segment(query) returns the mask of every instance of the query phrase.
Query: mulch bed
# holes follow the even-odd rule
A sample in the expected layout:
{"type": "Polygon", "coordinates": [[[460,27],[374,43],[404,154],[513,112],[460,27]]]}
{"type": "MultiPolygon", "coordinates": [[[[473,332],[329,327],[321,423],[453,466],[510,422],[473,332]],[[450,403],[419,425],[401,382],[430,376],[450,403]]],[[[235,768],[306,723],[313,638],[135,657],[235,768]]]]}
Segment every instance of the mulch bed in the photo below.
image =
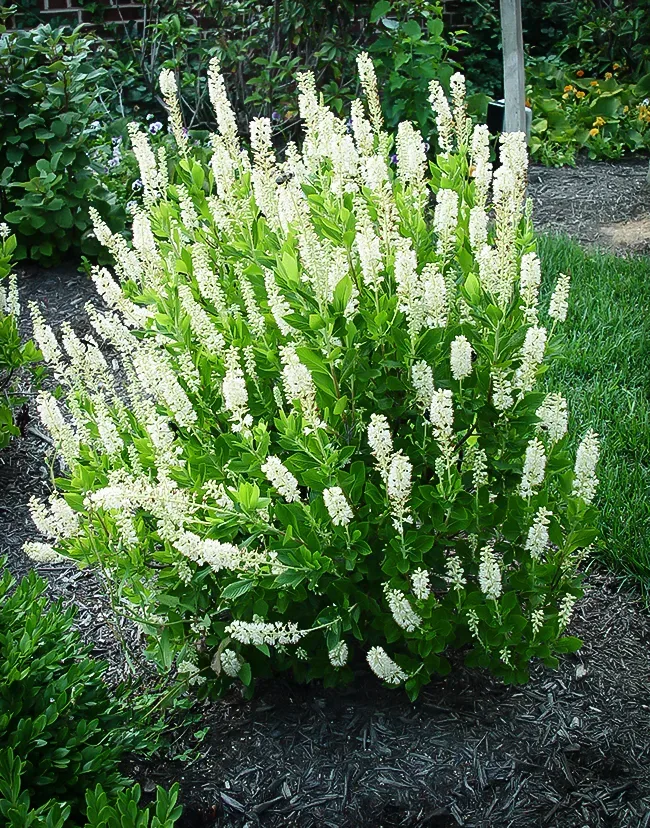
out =
{"type": "Polygon", "coordinates": [[[650,253],[650,184],[648,180],[649,163],[646,157],[622,162],[598,162],[580,161],[576,168],[565,168],[554,169],[537,166],[531,168],[529,178],[529,193],[534,205],[533,216],[536,227],[547,232],[569,234],[583,244],[609,250],[618,254],[637,253],[650,253]]]}
{"type": "MultiPolygon", "coordinates": [[[[588,579],[589,594],[578,604],[570,632],[586,641],[582,651],[565,659],[556,673],[536,665],[529,685],[505,688],[484,674],[462,668],[431,685],[413,705],[401,692],[384,689],[372,675],[362,671],[353,686],[335,691],[299,686],[283,679],[260,685],[253,701],[245,702],[237,695],[201,706],[199,727],[208,727],[207,737],[197,746],[190,732],[173,747],[177,754],[191,748],[190,760],[133,764],[132,772],[146,789],[179,781],[186,810],[182,826],[290,826],[348,828],[354,826],[466,826],[584,828],[607,826],[650,827],[650,618],[633,593],[622,590],[615,578],[594,568],[588,579]]],[[[566,231],[585,243],[609,244],[605,228],[615,220],[634,221],[650,209],[650,188],[645,183],[647,161],[621,164],[583,164],[575,170],[532,169],[530,191],[539,228],[566,231]]],[[[47,445],[38,435],[38,422],[35,430],[0,453],[0,554],[9,555],[9,567],[18,577],[30,567],[20,548],[34,534],[26,504],[32,495],[48,495],[47,445]]],[[[68,565],[37,568],[48,581],[50,594],[78,605],[78,627],[97,655],[110,661],[109,680],[117,680],[127,673],[119,637],[138,649],[134,631],[122,625],[118,630],[99,579],[68,565]]],[[[83,304],[96,295],[87,277],[62,267],[48,272],[31,269],[21,276],[22,301],[35,300],[54,329],[68,319],[81,335],[88,330],[83,304]]]]}

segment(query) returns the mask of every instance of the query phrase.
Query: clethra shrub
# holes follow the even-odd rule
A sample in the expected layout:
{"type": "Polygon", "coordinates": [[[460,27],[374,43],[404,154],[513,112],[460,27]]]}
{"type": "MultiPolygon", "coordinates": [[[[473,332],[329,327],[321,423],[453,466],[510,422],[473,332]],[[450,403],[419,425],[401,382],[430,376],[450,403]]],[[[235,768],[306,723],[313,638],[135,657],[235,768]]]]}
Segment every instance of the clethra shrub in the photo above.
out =
{"type": "Polygon", "coordinates": [[[81,342],[70,328],[62,330],[62,349],[34,308],[35,338],[66,392],[63,406],[44,392],[39,407],[65,471],[49,504],[33,502],[34,520],[50,542],[29,548],[41,560],[61,554],[105,571],[119,605],[147,631],[152,655],[206,690],[282,670],[330,684],[351,679],[355,658],[365,657],[377,677],[416,696],[420,687],[451,668],[444,652],[460,647],[468,664],[490,669],[505,681],[524,681],[532,658],[551,664],[581,642],[564,634],[581,587],[577,566],[592,542],[598,439],[588,431],[574,458],[567,449],[567,410],[564,398],[540,391],[539,379],[556,350],[551,336],[567,314],[568,277],[561,277],[548,308],[539,308],[540,267],[525,198],[527,158],[523,134],[501,136],[501,165],[493,174],[485,126],[470,127],[462,75],[452,76],[450,104],[436,80],[430,86],[441,150],[429,170],[423,140],[408,121],[400,124],[394,141],[384,130],[373,65],[365,54],[358,61],[365,101],[354,101],[349,127],[320,103],[312,74],[298,77],[304,133],[301,151],[291,143],[278,161],[268,119],[252,120],[250,154],[241,147],[218,64],[211,64],[209,86],[218,126],[209,167],[197,162],[182,124],[174,78],[164,71],[160,83],[181,159],[171,173],[137,125],[130,129],[143,183],[143,201],[133,220],[133,248],[95,216],[95,234],[115,258],[115,276],[96,268],[92,276],[109,309],[87,308],[99,341],[110,344],[116,377],[93,339],[81,342]]]}

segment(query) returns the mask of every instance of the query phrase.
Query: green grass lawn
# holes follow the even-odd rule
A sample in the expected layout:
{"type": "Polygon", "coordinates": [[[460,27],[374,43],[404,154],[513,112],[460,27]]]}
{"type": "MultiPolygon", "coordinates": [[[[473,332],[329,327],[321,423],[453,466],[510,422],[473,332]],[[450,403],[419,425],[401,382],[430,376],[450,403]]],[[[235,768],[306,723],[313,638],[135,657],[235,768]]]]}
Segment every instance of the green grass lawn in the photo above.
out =
{"type": "Polygon", "coordinates": [[[541,237],[539,250],[544,276],[542,307],[546,307],[550,291],[559,272],[569,272],[572,277],[569,314],[560,336],[566,337],[566,346],[547,375],[550,388],[562,392],[568,400],[571,434],[574,442],[592,425],[602,437],[598,506],[601,511],[601,555],[608,565],[631,576],[639,582],[646,596],[650,596],[650,257],[622,258],[585,251],[572,241],[561,237],[541,237]]]}

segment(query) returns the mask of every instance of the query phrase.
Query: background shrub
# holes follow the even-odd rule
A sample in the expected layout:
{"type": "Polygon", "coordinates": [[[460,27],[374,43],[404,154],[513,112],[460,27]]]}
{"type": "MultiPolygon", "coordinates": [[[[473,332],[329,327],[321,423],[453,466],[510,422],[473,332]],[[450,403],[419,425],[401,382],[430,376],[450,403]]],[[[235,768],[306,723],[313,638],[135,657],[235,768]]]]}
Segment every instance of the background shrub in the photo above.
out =
{"type": "MultiPolygon", "coordinates": [[[[88,657],[89,651],[72,628],[74,613],[58,603],[48,607],[45,595],[46,583],[33,572],[17,584],[1,562],[0,586],[0,813],[4,825],[20,828],[31,825],[54,826],[86,826],[86,799],[88,795],[88,823],[93,826],[149,826],[147,812],[129,822],[116,822],[115,814],[136,810],[140,790],[118,796],[127,783],[119,771],[119,764],[125,753],[150,747],[147,727],[129,709],[124,687],[112,696],[101,678],[107,666],[88,657]]],[[[179,815],[175,806],[176,790],[159,795],[160,814],[179,815]]],[[[174,823],[161,821],[160,826],[174,823]]]]}
{"type": "Polygon", "coordinates": [[[52,264],[68,251],[80,251],[93,255],[98,249],[96,241],[89,233],[88,203],[95,203],[104,216],[109,214],[116,200],[96,180],[89,166],[90,125],[107,111],[110,93],[103,41],[77,29],[72,32],[44,25],[34,30],[5,32],[0,37],[0,205],[6,221],[14,227],[18,240],[16,258],[28,257],[45,265],[52,264]]]}

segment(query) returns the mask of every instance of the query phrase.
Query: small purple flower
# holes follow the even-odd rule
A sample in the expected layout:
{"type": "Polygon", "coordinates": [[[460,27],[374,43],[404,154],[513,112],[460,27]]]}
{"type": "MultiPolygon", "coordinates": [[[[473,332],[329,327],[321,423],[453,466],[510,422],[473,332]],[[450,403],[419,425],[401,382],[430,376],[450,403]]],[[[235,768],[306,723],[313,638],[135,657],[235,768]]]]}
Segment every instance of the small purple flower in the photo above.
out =
{"type": "Polygon", "coordinates": [[[273,111],[271,118],[272,120],[277,122],[280,121],[280,115],[277,111],[273,111]]]}
{"type": "Polygon", "coordinates": [[[114,168],[120,165],[120,158],[118,157],[113,157],[109,159],[108,163],[108,167],[110,168],[114,168]]]}
{"type": "Polygon", "coordinates": [[[152,120],[154,116],[153,113],[148,113],[146,117],[147,122],[152,120]]]}
{"type": "Polygon", "coordinates": [[[352,133],[353,129],[353,123],[352,118],[348,118],[346,122],[346,129],[348,133],[352,133]]]}
{"type": "Polygon", "coordinates": [[[99,130],[101,127],[101,122],[97,120],[95,120],[89,125],[89,129],[95,131],[99,130]]]}
{"type": "Polygon", "coordinates": [[[143,185],[143,184],[142,180],[138,178],[133,182],[132,186],[132,190],[134,191],[138,191],[142,189],[143,185]]]}
{"type": "Polygon", "coordinates": [[[131,200],[133,201],[129,201],[126,205],[126,211],[131,214],[135,213],[138,207],[138,202],[131,200]]]}
{"type": "Polygon", "coordinates": [[[122,137],[120,136],[114,136],[112,139],[112,144],[114,147],[119,146],[122,142],[122,137]]]}
{"type": "Polygon", "coordinates": [[[150,124],[149,128],[149,132],[153,135],[157,134],[162,128],[163,130],[163,125],[160,121],[155,121],[150,124]]]}
{"type": "Polygon", "coordinates": [[[430,145],[429,142],[425,142],[424,145],[425,152],[427,152],[428,153],[430,149],[430,145]]]}
{"type": "Polygon", "coordinates": [[[189,130],[186,128],[188,127],[182,127],[182,134],[186,139],[189,135],[189,130]]]}
{"type": "Polygon", "coordinates": [[[390,160],[392,164],[397,164],[398,159],[396,154],[394,154],[390,156],[390,160]]]}

